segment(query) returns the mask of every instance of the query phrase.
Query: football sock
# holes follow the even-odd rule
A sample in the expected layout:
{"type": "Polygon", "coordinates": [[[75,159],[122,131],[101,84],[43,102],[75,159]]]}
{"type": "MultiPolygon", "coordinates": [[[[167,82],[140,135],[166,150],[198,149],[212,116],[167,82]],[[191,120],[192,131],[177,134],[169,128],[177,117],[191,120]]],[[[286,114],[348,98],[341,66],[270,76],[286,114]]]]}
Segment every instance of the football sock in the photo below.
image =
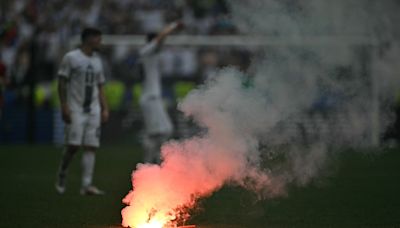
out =
{"type": "Polygon", "coordinates": [[[64,148],[64,150],[60,165],[58,175],[59,180],[62,181],[65,179],[69,165],[73,158],[75,154],[75,152],[71,151],[66,148],[64,148]]]}
{"type": "Polygon", "coordinates": [[[82,156],[82,187],[84,188],[90,186],[92,182],[93,172],[94,172],[95,158],[95,152],[91,151],[84,151],[83,155],[82,156]]]}
{"type": "Polygon", "coordinates": [[[144,151],[144,162],[147,163],[153,163],[156,158],[159,149],[157,146],[157,144],[151,136],[146,136],[143,141],[144,151]]]}

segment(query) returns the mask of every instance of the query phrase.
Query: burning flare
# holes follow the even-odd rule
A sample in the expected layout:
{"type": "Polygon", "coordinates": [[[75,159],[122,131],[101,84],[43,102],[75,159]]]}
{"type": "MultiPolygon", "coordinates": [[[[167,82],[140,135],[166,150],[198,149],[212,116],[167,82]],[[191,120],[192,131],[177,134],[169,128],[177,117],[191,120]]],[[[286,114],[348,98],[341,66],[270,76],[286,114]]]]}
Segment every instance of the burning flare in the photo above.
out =
{"type": "Polygon", "coordinates": [[[270,191],[275,188],[265,188],[272,185],[268,175],[259,168],[258,142],[256,135],[265,130],[263,120],[253,115],[263,115],[263,105],[253,97],[258,92],[253,90],[243,90],[241,77],[236,70],[227,70],[221,72],[220,76],[206,91],[202,90],[193,91],[179,106],[188,115],[193,116],[196,121],[208,131],[204,134],[181,142],[170,142],[162,146],[162,165],[146,164],[139,164],[132,175],[132,189],[122,201],[128,205],[122,211],[122,226],[138,228],[153,226],[172,227],[182,224],[189,218],[188,211],[194,207],[197,199],[208,196],[228,182],[242,186],[260,193],[266,189],[270,191]],[[241,122],[238,118],[246,117],[258,123],[252,123],[248,121],[241,122]],[[231,110],[226,109],[220,105],[223,104],[231,110]],[[240,106],[235,102],[240,101],[240,106]],[[241,105],[246,103],[247,107],[241,105]]]}
{"type": "Polygon", "coordinates": [[[221,187],[228,182],[234,181],[237,183],[243,182],[245,178],[257,180],[252,182],[255,185],[262,182],[264,186],[269,180],[266,175],[251,167],[248,160],[245,155],[246,148],[242,146],[246,145],[240,138],[236,139],[230,135],[230,130],[226,129],[221,125],[217,125],[219,127],[210,129],[208,136],[201,138],[194,138],[181,142],[170,142],[164,145],[162,149],[163,163],[159,166],[150,164],[139,164],[132,175],[132,180],[133,190],[122,200],[127,206],[122,211],[122,225],[136,228],[147,227],[174,227],[182,223],[189,217],[188,210],[194,207],[198,198],[207,196],[221,187]]]}

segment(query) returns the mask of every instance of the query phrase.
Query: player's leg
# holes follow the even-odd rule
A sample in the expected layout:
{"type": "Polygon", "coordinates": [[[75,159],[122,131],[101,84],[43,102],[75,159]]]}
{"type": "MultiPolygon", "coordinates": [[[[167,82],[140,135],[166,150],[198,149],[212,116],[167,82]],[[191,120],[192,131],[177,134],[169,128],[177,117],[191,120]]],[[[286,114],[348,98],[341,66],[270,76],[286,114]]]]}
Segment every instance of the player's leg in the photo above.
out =
{"type": "Polygon", "coordinates": [[[161,148],[164,143],[169,139],[169,134],[154,134],[152,135],[148,135],[143,139],[143,143],[145,152],[144,157],[144,162],[147,163],[153,163],[160,164],[161,162],[161,148]]]}
{"type": "Polygon", "coordinates": [[[82,142],[83,129],[82,125],[83,119],[79,115],[71,114],[71,123],[65,127],[65,145],[64,149],[59,167],[57,175],[56,186],[56,190],[61,194],[65,192],[67,171],[74,156],[77,152],[82,142]]]}
{"type": "Polygon", "coordinates": [[[82,156],[82,175],[81,194],[86,195],[100,195],[105,193],[100,190],[92,184],[93,177],[95,166],[95,162],[96,152],[100,144],[100,115],[90,115],[87,122],[84,134],[83,148],[84,150],[82,156]]]}
{"type": "Polygon", "coordinates": [[[142,140],[142,145],[144,150],[144,154],[143,159],[144,163],[153,163],[158,150],[157,143],[154,137],[154,132],[157,132],[157,120],[155,114],[157,111],[155,108],[155,98],[148,96],[142,96],[140,100],[140,104],[143,115],[144,125],[145,131],[142,140]]]}
{"type": "Polygon", "coordinates": [[[144,156],[143,161],[146,163],[152,163],[156,161],[156,158],[159,153],[159,148],[156,136],[145,134],[142,141],[143,142],[144,156]]]}
{"type": "Polygon", "coordinates": [[[86,195],[101,195],[105,192],[101,190],[96,187],[92,184],[93,180],[93,176],[95,167],[95,160],[96,152],[97,148],[89,146],[84,146],[84,151],[82,155],[82,181],[81,194],[86,195]]]}
{"type": "Polygon", "coordinates": [[[172,125],[166,113],[165,112],[161,98],[157,97],[149,98],[145,99],[144,97],[141,101],[141,106],[143,113],[146,134],[143,139],[144,155],[144,162],[149,163],[160,163],[160,152],[161,146],[164,141],[165,135],[169,135],[172,130],[172,125]]]}
{"type": "Polygon", "coordinates": [[[156,146],[157,144],[157,149],[155,154],[154,159],[153,159],[156,164],[160,164],[161,162],[161,148],[164,142],[164,136],[162,135],[157,135],[155,138],[156,146]]]}
{"type": "Polygon", "coordinates": [[[157,149],[155,157],[154,156],[155,163],[160,164],[161,162],[162,154],[161,156],[162,150],[162,146],[170,139],[171,135],[172,134],[166,133],[161,134],[157,135],[156,139],[157,149]]]}
{"type": "Polygon", "coordinates": [[[65,146],[63,154],[61,160],[57,176],[56,186],[55,186],[58,193],[62,194],[65,192],[66,186],[66,181],[67,171],[70,164],[74,156],[79,149],[79,146],[72,145],[69,145],[65,146]]]}

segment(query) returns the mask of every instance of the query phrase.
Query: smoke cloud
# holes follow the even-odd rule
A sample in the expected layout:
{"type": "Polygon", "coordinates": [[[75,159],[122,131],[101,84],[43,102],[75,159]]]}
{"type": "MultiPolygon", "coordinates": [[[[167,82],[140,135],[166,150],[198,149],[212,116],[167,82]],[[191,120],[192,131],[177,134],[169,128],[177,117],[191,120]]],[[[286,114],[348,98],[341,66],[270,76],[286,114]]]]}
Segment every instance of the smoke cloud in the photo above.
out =
{"type": "Polygon", "coordinates": [[[133,189],[122,201],[128,205],[122,210],[123,226],[140,227],[147,223],[174,224],[188,218],[187,209],[194,207],[197,199],[208,196],[227,184],[240,186],[255,192],[262,198],[283,195],[288,184],[305,185],[318,176],[329,161],[330,157],[342,147],[362,147],[376,145],[381,134],[392,119],[387,104],[392,104],[399,86],[399,62],[400,56],[398,23],[400,3],[394,0],[376,1],[351,0],[325,1],[232,0],[231,4],[232,18],[242,31],[283,41],[279,46],[273,45],[260,48],[248,72],[242,72],[232,67],[221,69],[216,77],[193,91],[179,104],[179,109],[205,130],[198,135],[183,141],[170,141],[162,147],[163,163],[159,165],[139,164],[132,176],[133,189]]]}

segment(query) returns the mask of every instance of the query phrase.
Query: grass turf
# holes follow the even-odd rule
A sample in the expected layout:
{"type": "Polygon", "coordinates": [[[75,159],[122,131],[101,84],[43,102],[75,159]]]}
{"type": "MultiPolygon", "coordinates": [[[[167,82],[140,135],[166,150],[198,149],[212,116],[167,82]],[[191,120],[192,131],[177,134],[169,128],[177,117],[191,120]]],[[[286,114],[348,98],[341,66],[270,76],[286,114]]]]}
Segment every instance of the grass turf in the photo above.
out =
{"type": "MultiPolygon", "coordinates": [[[[207,199],[200,200],[200,208],[192,217],[191,224],[198,224],[199,228],[260,227],[395,227],[400,225],[400,164],[400,149],[392,149],[382,152],[370,154],[349,152],[339,158],[332,174],[301,188],[295,187],[290,188],[288,196],[256,202],[254,195],[239,188],[225,187],[207,199]]],[[[66,195],[59,196],[54,189],[55,175],[62,149],[51,146],[9,146],[0,145],[0,168],[1,178],[0,201],[0,227],[75,227],[117,227],[120,222],[121,199],[130,190],[130,173],[142,156],[141,147],[134,145],[107,145],[101,148],[98,154],[95,176],[95,183],[108,192],[104,197],[86,197],[79,195],[80,171],[80,159],[75,159],[70,170],[66,195]]]]}

